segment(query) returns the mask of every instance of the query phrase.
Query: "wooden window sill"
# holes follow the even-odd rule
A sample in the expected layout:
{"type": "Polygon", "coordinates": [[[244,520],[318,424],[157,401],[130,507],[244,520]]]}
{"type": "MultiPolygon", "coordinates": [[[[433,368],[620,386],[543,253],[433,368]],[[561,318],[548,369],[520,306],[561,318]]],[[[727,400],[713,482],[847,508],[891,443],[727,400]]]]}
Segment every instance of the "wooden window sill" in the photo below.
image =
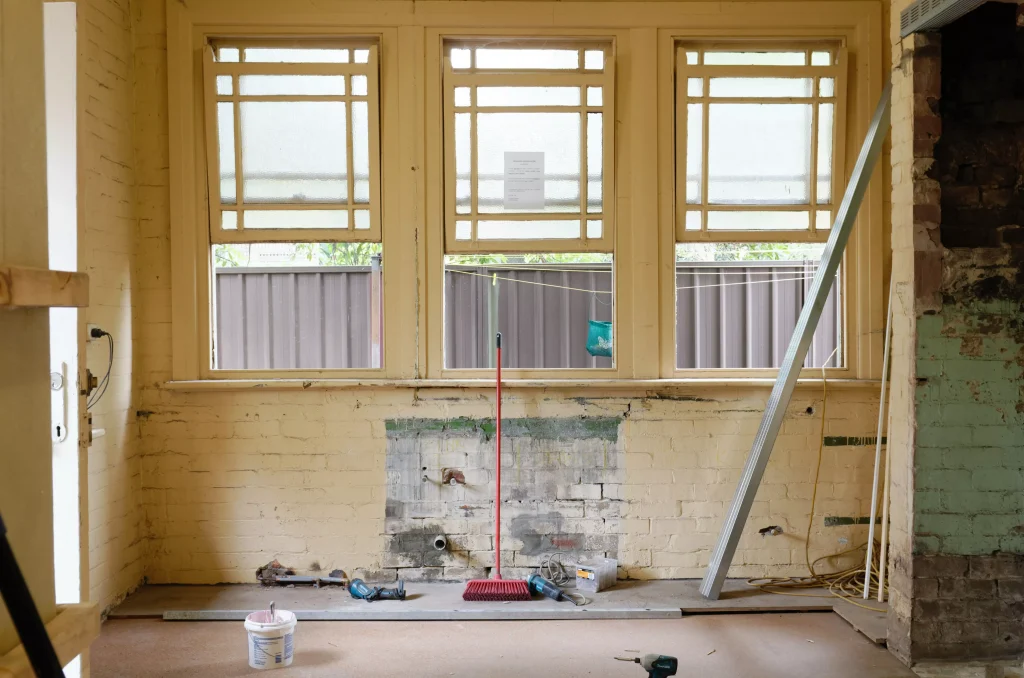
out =
{"type": "MultiPolygon", "coordinates": [[[[221,380],[181,380],[164,382],[162,386],[165,390],[186,392],[263,390],[272,391],[301,390],[388,389],[494,389],[494,379],[409,379],[403,380],[369,379],[225,379],[221,380]]],[[[606,390],[641,393],[670,391],[682,389],[709,388],[721,389],[732,388],[770,389],[776,380],[772,378],[685,378],[640,380],[618,379],[503,379],[503,387],[513,389],[606,390]]],[[[828,387],[832,389],[879,389],[880,380],[828,379],[828,387]]],[[[822,380],[817,378],[797,380],[797,388],[821,388],[822,380]]]]}

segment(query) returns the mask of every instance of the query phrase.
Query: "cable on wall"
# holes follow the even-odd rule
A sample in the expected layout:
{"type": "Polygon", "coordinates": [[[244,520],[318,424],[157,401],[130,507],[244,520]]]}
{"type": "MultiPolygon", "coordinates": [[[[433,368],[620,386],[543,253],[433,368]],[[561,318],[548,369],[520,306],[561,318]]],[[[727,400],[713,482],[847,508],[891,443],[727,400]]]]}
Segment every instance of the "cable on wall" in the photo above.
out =
{"type": "Polygon", "coordinates": [[[97,385],[96,389],[87,401],[86,409],[92,409],[103,397],[109,385],[109,379],[111,374],[114,355],[114,341],[111,334],[97,327],[90,328],[90,338],[97,338],[106,337],[108,344],[108,363],[105,374],[97,385]]]}

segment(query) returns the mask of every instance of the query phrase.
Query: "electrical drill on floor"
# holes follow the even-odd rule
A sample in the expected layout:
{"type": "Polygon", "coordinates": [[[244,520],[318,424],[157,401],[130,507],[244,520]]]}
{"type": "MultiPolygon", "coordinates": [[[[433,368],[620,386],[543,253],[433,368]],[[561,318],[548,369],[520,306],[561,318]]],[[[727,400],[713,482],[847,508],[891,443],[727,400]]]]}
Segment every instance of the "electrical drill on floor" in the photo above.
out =
{"type": "Polygon", "coordinates": [[[647,654],[642,657],[616,657],[617,660],[638,663],[648,672],[648,678],[666,678],[670,676],[674,676],[677,672],[678,662],[677,658],[669,656],[654,654],[647,654]]]}
{"type": "Polygon", "coordinates": [[[387,588],[376,586],[370,588],[362,579],[355,579],[351,581],[348,589],[353,598],[362,599],[368,602],[372,602],[376,600],[405,600],[406,594],[403,580],[399,580],[396,588],[387,588]]]}

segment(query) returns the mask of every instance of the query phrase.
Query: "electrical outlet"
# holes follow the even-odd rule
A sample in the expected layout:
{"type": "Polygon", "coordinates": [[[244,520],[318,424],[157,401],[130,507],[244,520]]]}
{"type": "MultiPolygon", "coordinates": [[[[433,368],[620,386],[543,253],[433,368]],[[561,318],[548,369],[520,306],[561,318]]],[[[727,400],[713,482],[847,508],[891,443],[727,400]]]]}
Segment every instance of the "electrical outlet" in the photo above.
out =
{"type": "Polygon", "coordinates": [[[95,341],[100,338],[92,336],[92,331],[95,329],[99,329],[99,326],[97,324],[89,323],[87,325],[87,331],[86,335],[87,337],[87,342],[91,342],[95,341]]]}

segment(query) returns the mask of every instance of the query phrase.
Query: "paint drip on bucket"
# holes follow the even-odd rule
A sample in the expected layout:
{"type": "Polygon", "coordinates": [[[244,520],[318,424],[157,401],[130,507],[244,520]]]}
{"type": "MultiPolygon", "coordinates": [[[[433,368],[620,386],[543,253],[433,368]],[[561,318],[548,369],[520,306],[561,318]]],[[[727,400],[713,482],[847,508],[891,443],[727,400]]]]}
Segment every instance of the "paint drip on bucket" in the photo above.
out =
{"type": "Polygon", "coordinates": [[[292,664],[294,648],[294,632],[297,622],[295,614],[289,611],[272,609],[253,612],[247,616],[244,624],[247,632],[249,664],[252,668],[262,670],[287,667],[292,664]]]}

